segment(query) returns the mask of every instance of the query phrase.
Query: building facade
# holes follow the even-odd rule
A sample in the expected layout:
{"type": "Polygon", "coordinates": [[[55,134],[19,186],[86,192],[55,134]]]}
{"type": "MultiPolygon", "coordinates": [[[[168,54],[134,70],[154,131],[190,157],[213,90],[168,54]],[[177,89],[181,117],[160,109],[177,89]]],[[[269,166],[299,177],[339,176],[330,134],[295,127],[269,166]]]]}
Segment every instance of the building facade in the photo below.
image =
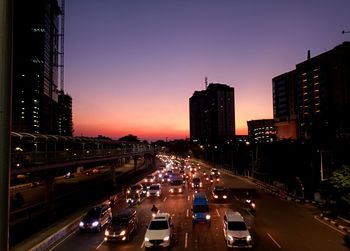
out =
{"type": "Polygon", "coordinates": [[[340,139],[350,139],[350,42],[344,42],[333,49],[312,58],[309,51],[307,60],[296,65],[296,69],[273,78],[273,93],[274,119],[276,123],[277,135],[278,139],[289,138],[295,138],[305,140],[311,139],[318,142],[328,142],[340,139]]]}
{"type": "Polygon", "coordinates": [[[72,112],[72,98],[67,94],[66,94],[62,91],[59,92],[58,101],[58,133],[59,135],[68,136],[73,136],[72,112]]]}
{"type": "Polygon", "coordinates": [[[13,92],[12,131],[23,132],[47,134],[58,134],[58,100],[59,48],[59,17],[62,12],[58,4],[57,0],[39,0],[33,1],[19,0],[15,0],[13,7],[13,92]]]}
{"type": "Polygon", "coordinates": [[[234,94],[234,88],[227,85],[215,83],[211,83],[205,90],[199,91],[195,91],[191,98],[189,99],[190,109],[190,137],[191,141],[208,142],[220,141],[233,138],[235,134],[235,117],[234,94]]]}
{"type": "Polygon", "coordinates": [[[250,143],[267,143],[274,142],[276,139],[276,130],[274,124],[274,120],[272,119],[262,119],[260,120],[252,120],[247,122],[248,128],[248,138],[250,143]]]}

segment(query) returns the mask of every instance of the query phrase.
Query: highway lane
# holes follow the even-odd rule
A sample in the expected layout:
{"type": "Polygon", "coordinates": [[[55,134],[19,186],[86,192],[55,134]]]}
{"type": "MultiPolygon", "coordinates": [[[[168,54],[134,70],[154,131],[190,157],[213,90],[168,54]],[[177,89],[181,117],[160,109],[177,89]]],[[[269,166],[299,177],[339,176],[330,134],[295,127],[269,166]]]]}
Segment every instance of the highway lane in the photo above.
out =
{"type": "MultiPolygon", "coordinates": [[[[317,220],[313,217],[317,212],[316,208],[308,204],[298,204],[294,202],[283,200],[259,189],[253,183],[236,176],[222,174],[220,183],[230,188],[230,200],[226,203],[216,203],[210,197],[210,187],[207,183],[203,189],[209,199],[213,224],[209,228],[208,224],[196,224],[193,228],[191,218],[191,206],[193,191],[187,189],[183,195],[168,195],[168,185],[163,186],[164,195],[162,200],[145,198],[140,205],[136,207],[139,219],[139,228],[128,243],[104,243],[103,238],[103,230],[99,233],[82,233],[76,232],[52,250],[58,251],[69,250],[97,250],[101,251],[114,250],[141,250],[145,249],[143,245],[144,234],[151,215],[150,209],[154,203],[161,211],[170,213],[173,217],[176,237],[171,250],[226,250],[222,227],[223,216],[226,210],[232,209],[240,212],[246,220],[255,241],[254,251],[265,250],[272,251],[283,250],[290,251],[317,250],[326,251],[335,250],[344,251],[348,249],[343,246],[342,234],[317,220]],[[251,215],[242,204],[246,191],[251,191],[257,204],[257,216],[251,215]]],[[[127,205],[118,205],[122,208],[127,205]]]]}

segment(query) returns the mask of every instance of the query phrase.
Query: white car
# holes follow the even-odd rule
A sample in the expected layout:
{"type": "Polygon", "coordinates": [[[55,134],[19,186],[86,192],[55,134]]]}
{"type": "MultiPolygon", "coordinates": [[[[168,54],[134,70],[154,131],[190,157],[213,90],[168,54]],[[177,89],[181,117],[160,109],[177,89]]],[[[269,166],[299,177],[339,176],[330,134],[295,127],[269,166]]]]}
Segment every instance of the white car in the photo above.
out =
{"type": "Polygon", "coordinates": [[[150,185],[150,186],[146,194],[147,197],[161,197],[162,193],[161,186],[159,183],[154,184],[150,185]]]}
{"type": "Polygon", "coordinates": [[[169,247],[171,244],[173,233],[173,224],[169,213],[157,213],[151,220],[148,226],[146,231],[144,240],[144,244],[146,248],[157,247],[169,247]]]}
{"type": "Polygon", "coordinates": [[[226,211],[224,217],[223,226],[224,226],[223,230],[226,243],[228,247],[241,248],[251,248],[253,247],[253,243],[251,235],[245,222],[243,218],[239,212],[231,211],[226,211]]]}

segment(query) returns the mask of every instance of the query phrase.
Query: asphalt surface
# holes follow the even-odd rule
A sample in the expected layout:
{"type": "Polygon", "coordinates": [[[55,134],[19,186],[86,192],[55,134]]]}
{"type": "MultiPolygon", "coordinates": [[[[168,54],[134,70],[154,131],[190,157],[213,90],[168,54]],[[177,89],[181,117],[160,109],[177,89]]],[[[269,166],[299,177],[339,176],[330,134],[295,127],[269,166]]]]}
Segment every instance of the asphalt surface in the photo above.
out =
{"type": "MultiPolygon", "coordinates": [[[[212,223],[210,227],[206,224],[196,224],[193,228],[191,217],[191,207],[193,190],[188,189],[181,195],[169,195],[168,190],[168,185],[163,185],[163,197],[159,199],[145,198],[140,205],[135,207],[138,213],[139,223],[137,230],[129,242],[107,243],[103,241],[104,230],[98,233],[81,233],[77,230],[50,250],[58,251],[71,250],[77,251],[96,250],[102,251],[113,250],[145,250],[143,242],[146,227],[151,218],[151,208],[153,203],[163,212],[168,212],[173,216],[175,233],[171,250],[227,250],[223,235],[223,216],[226,210],[232,210],[239,211],[245,219],[253,236],[254,244],[253,250],[264,250],[272,251],[276,250],[297,251],[330,251],[335,250],[339,251],[348,250],[344,245],[343,238],[343,232],[318,219],[319,212],[318,208],[311,204],[303,204],[281,199],[259,188],[253,183],[243,178],[222,173],[220,184],[228,187],[230,191],[228,201],[221,203],[213,201],[210,195],[211,188],[210,184],[205,183],[202,189],[209,199],[212,218],[212,223]],[[243,203],[246,190],[252,194],[257,205],[257,212],[255,216],[246,209],[243,203]]],[[[121,203],[112,209],[115,212],[126,206],[125,202],[121,203]]],[[[203,167],[199,174],[203,171],[203,167]]]]}

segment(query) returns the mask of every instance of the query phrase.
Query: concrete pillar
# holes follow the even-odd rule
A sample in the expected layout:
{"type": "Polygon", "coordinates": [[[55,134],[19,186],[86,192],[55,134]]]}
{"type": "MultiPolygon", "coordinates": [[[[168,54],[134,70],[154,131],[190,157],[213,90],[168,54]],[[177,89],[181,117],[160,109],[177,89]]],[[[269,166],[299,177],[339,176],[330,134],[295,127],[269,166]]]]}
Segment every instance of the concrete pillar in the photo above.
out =
{"type": "Polygon", "coordinates": [[[46,208],[48,213],[54,213],[54,203],[53,205],[54,197],[54,191],[53,187],[54,183],[54,175],[48,173],[48,174],[45,175],[44,183],[45,187],[45,198],[46,208]]]}
{"type": "Polygon", "coordinates": [[[115,173],[117,165],[117,161],[113,162],[110,164],[112,183],[115,188],[116,185],[116,175],[115,173]]]}
{"type": "Polygon", "coordinates": [[[10,169],[11,129],[11,102],[12,92],[12,5],[13,1],[9,0],[0,1],[0,33],[1,31],[0,39],[0,196],[1,200],[0,207],[0,250],[6,251],[9,250],[9,197],[10,175],[10,169]]]}
{"type": "Polygon", "coordinates": [[[134,168],[136,171],[137,167],[137,163],[138,157],[136,156],[137,157],[133,157],[134,163],[134,168]]]}

